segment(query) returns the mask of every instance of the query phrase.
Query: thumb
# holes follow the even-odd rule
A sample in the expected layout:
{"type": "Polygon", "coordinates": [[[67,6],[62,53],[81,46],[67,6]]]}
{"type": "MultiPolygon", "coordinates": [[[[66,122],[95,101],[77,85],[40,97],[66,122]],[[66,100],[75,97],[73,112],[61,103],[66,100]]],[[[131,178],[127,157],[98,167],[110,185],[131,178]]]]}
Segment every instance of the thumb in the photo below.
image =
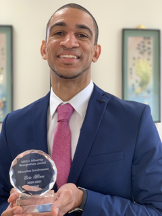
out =
{"type": "Polygon", "coordinates": [[[53,216],[57,216],[59,211],[59,208],[57,207],[54,208],[53,206],[52,210],[52,214],[53,216]]]}
{"type": "Polygon", "coordinates": [[[1,216],[13,216],[15,214],[20,214],[22,212],[22,208],[19,206],[17,206],[13,208],[5,209],[7,210],[3,212],[1,216]]]}

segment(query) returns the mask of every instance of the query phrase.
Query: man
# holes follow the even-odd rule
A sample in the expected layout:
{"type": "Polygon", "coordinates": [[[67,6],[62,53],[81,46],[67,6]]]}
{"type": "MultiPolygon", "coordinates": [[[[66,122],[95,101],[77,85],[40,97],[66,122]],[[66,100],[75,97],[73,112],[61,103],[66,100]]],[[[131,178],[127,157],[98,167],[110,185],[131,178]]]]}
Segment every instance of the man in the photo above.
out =
{"type": "Polygon", "coordinates": [[[4,119],[0,140],[0,192],[1,212],[4,211],[3,216],[9,216],[21,213],[21,207],[14,207],[14,203],[17,197],[9,182],[8,172],[12,161],[19,153],[29,149],[39,149],[52,155],[52,142],[57,122],[57,113],[56,108],[62,103],[68,102],[73,106],[74,110],[69,123],[72,133],[72,140],[71,144],[73,160],[67,182],[57,190],[55,184],[55,198],[50,215],[56,216],[57,215],[61,216],[72,210],[74,212],[69,214],[73,215],[79,211],[75,208],[81,208],[82,216],[97,215],[117,216],[120,215],[131,216],[162,215],[162,148],[160,139],[150,113],[150,108],[146,105],[141,104],[134,102],[123,101],[103,91],[91,82],[91,62],[96,62],[100,55],[101,49],[97,42],[97,36],[98,32],[96,22],[92,16],[87,10],[76,4],[70,4],[64,6],[54,13],[49,22],[47,28],[47,36],[46,41],[42,41],[41,52],[43,59],[47,61],[50,68],[52,88],[51,93],[23,109],[13,112],[4,119]],[[86,188],[86,194],[83,189],[79,189],[78,187],[86,188]],[[9,207],[6,201],[8,197],[9,207]],[[8,196],[11,189],[11,196],[8,196]]]}

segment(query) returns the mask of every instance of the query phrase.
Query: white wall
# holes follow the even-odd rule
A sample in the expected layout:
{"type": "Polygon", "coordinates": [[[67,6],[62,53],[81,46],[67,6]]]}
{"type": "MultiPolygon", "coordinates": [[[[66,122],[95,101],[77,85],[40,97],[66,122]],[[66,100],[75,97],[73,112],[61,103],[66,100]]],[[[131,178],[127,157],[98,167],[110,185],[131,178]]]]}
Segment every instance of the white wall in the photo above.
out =
{"type": "MultiPolygon", "coordinates": [[[[14,36],[13,41],[14,45],[13,49],[14,67],[14,87],[13,91],[14,95],[14,110],[22,107],[45,95],[49,89],[49,69],[46,62],[42,60],[40,53],[40,47],[42,39],[45,37],[45,29],[47,21],[54,11],[65,4],[70,2],[66,0],[53,1],[55,0],[0,0],[0,24],[8,24],[13,25],[14,30],[13,34],[14,36]]],[[[136,28],[137,25],[142,24],[149,28],[162,29],[162,0],[96,0],[74,0],[73,3],[78,3],[87,8],[95,17],[99,25],[100,31],[99,42],[102,47],[102,53],[98,62],[92,65],[92,79],[96,84],[105,90],[121,98],[121,93],[122,85],[121,81],[122,77],[122,60],[121,52],[122,42],[122,28],[136,28]]],[[[157,127],[162,138],[162,125],[160,122],[157,127]]]]}

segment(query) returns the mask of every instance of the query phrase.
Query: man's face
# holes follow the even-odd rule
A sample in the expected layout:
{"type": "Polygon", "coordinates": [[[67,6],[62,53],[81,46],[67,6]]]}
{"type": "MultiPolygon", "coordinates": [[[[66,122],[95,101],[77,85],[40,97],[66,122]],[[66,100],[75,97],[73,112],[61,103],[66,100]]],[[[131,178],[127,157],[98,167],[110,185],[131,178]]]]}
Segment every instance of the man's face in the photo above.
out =
{"type": "Polygon", "coordinates": [[[94,26],[93,21],[89,14],[77,9],[71,8],[65,8],[55,13],[52,18],[49,25],[47,40],[42,42],[41,53],[42,51],[42,57],[48,61],[49,66],[54,73],[63,78],[70,79],[81,76],[86,73],[90,74],[91,61],[96,62],[100,54],[100,45],[94,45],[95,35],[94,26]]]}

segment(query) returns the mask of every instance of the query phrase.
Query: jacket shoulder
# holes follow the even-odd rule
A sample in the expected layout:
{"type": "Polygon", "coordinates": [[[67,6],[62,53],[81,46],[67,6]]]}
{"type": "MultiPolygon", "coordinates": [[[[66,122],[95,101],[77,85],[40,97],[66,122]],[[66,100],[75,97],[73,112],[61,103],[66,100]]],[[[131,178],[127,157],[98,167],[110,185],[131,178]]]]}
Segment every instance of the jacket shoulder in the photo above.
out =
{"type": "Polygon", "coordinates": [[[99,94],[104,95],[104,97],[108,98],[108,104],[106,108],[107,112],[111,112],[112,114],[112,115],[116,116],[116,117],[120,115],[121,116],[126,116],[130,118],[131,118],[132,115],[135,118],[140,118],[145,109],[149,111],[150,113],[150,109],[149,105],[148,105],[134,101],[130,101],[121,99],[109,93],[104,91],[95,85],[95,92],[96,90],[99,94]]]}
{"type": "Polygon", "coordinates": [[[134,101],[130,101],[121,99],[107,92],[106,92],[97,86],[95,84],[95,90],[109,99],[109,102],[111,105],[118,106],[121,108],[135,109],[139,108],[140,110],[140,108],[143,109],[147,106],[148,106],[148,105],[138,102],[134,101]]]}
{"type": "Polygon", "coordinates": [[[49,97],[50,95],[50,91],[47,95],[39,99],[24,107],[20,109],[18,109],[14,111],[13,111],[6,116],[4,120],[5,122],[7,119],[8,124],[10,122],[14,122],[16,124],[20,119],[20,122],[23,118],[23,120],[29,118],[32,114],[33,110],[35,106],[38,106],[39,109],[39,104],[41,104],[45,106],[48,106],[49,97]]]}

